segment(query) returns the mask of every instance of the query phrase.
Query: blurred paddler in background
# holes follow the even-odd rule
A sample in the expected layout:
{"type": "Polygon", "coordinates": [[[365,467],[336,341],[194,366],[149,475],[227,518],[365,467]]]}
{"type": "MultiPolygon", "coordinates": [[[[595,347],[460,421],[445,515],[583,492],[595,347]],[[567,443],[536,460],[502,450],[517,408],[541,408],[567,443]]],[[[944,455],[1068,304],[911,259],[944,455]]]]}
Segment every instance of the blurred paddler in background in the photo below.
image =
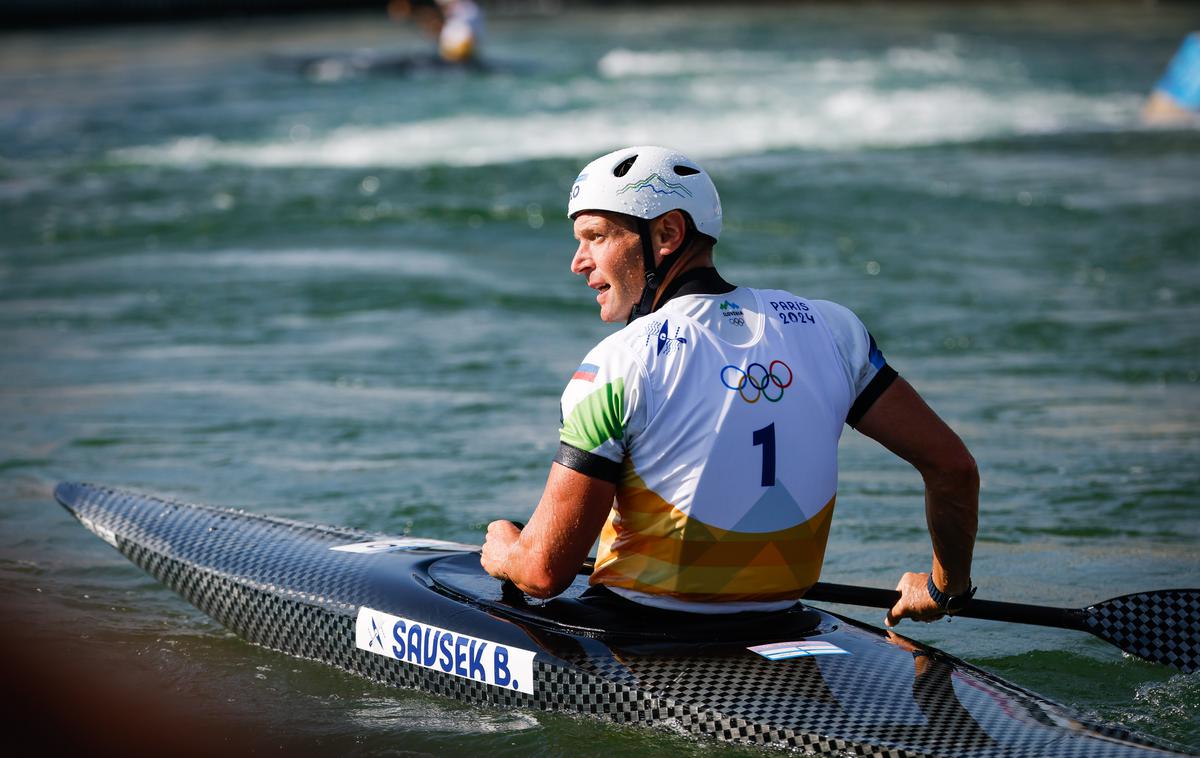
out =
{"type": "Polygon", "coordinates": [[[439,57],[447,63],[462,64],[477,61],[484,28],[483,13],[477,4],[471,0],[392,0],[388,5],[389,16],[398,21],[405,21],[411,18],[430,36],[437,39],[439,57]]]}
{"type": "Polygon", "coordinates": [[[1170,125],[1190,122],[1200,124],[1200,31],[1194,31],[1185,37],[1160,80],[1156,84],[1143,110],[1142,118],[1145,123],[1155,125],[1170,125]]]}

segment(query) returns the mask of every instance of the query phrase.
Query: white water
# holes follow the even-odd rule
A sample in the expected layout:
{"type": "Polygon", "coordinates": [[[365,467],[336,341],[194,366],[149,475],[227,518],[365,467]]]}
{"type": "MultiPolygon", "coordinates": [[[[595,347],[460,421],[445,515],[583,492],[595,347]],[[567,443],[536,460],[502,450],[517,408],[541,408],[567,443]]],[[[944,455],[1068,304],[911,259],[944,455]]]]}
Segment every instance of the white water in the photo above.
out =
{"type": "Polygon", "coordinates": [[[615,48],[599,59],[596,77],[579,77],[566,86],[538,81],[496,80],[495,88],[515,87],[511,97],[497,97],[496,113],[445,115],[381,124],[348,123],[323,131],[302,123],[286,137],[261,140],[225,140],[206,133],[112,151],[110,158],[121,163],[184,166],[227,164],[260,167],[415,167],[429,165],[483,166],[527,160],[592,155],[625,144],[660,141],[706,158],[750,155],[773,150],[846,150],[906,147],[1019,135],[1129,128],[1136,123],[1144,92],[1079,93],[1052,82],[1032,83],[1019,61],[970,59],[958,52],[953,41],[942,40],[928,49],[896,46],[873,58],[857,57],[792,60],[782,53],[745,50],[642,52],[615,48]],[[580,92],[592,93],[588,104],[562,110],[580,92]]]}

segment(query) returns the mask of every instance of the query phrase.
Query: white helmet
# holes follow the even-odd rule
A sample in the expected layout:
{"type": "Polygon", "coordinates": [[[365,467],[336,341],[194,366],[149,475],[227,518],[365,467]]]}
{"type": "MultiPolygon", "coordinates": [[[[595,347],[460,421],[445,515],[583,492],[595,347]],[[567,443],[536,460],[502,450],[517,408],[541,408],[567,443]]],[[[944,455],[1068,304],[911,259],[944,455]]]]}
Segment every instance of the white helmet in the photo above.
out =
{"type": "Polygon", "coordinates": [[[672,210],[680,210],[688,214],[697,231],[718,240],[722,229],[722,213],[718,193],[709,175],[687,156],[668,148],[653,146],[634,146],[617,150],[594,160],[585,167],[573,183],[568,205],[568,217],[573,218],[582,211],[595,210],[618,212],[648,221],[672,210]]]}

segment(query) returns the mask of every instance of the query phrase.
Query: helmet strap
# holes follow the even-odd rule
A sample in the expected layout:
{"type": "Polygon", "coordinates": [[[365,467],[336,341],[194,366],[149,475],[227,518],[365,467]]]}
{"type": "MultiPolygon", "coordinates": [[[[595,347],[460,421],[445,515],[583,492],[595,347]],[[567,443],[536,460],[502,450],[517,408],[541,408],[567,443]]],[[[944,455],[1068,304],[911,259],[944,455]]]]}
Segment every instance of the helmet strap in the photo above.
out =
{"type": "Polygon", "coordinates": [[[676,250],[665,256],[661,265],[655,266],[650,222],[644,219],[636,218],[638,231],[641,239],[645,284],[639,300],[632,308],[627,320],[627,324],[644,315],[648,315],[655,310],[655,301],[659,288],[665,282],[669,272],[682,258],[681,252],[690,248],[696,233],[689,221],[687,225],[684,239],[676,250]]]}
{"type": "Polygon", "coordinates": [[[634,304],[627,320],[627,324],[643,315],[649,314],[652,310],[656,292],[661,282],[659,268],[655,265],[650,223],[646,219],[636,218],[641,243],[644,277],[645,284],[638,302],[634,304]]]}

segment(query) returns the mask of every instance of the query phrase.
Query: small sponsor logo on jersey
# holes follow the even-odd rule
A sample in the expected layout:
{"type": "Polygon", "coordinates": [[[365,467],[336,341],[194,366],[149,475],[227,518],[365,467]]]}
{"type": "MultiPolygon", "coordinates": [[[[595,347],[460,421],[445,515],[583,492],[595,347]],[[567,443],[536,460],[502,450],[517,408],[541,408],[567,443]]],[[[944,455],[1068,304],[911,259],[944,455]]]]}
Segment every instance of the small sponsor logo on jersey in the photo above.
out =
{"type": "Polygon", "coordinates": [[[744,314],[741,306],[731,301],[726,300],[721,303],[719,307],[722,315],[728,320],[730,324],[737,326],[741,326],[745,325],[744,314]]]}
{"type": "Polygon", "coordinates": [[[536,652],[473,637],[365,607],[360,607],[356,621],[356,648],[424,668],[506,689],[533,694],[533,663],[536,652]]]}
{"type": "Polygon", "coordinates": [[[618,196],[630,191],[635,193],[650,189],[654,194],[663,195],[675,195],[686,198],[692,198],[693,194],[684,184],[669,182],[655,173],[638,181],[627,184],[617,191],[618,196]]]}
{"type": "Polygon", "coordinates": [[[815,641],[797,641],[783,642],[752,646],[747,649],[773,661],[802,657],[808,657],[832,655],[849,655],[849,652],[827,642],[813,640],[815,641]]]}
{"type": "Polygon", "coordinates": [[[588,382],[594,382],[598,371],[598,366],[584,362],[574,373],[572,377],[572,381],[577,380],[588,382]]]}
{"type": "Polygon", "coordinates": [[[770,305],[783,323],[788,324],[815,324],[815,318],[810,311],[809,304],[796,300],[786,300],[782,301],[769,301],[770,305]]]}
{"type": "Polygon", "coordinates": [[[789,365],[780,360],[774,360],[767,364],[755,362],[743,368],[730,364],[723,367],[720,373],[720,380],[727,389],[737,392],[745,402],[753,404],[764,398],[770,402],[777,402],[782,399],[785,389],[790,386],[793,380],[793,374],[789,365]]]}
{"type": "Polygon", "coordinates": [[[688,339],[678,336],[682,328],[676,327],[672,336],[669,321],[649,323],[645,331],[647,345],[654,339],[656,355],[668,355],[675,350],[686,344],[688,339]]]}

